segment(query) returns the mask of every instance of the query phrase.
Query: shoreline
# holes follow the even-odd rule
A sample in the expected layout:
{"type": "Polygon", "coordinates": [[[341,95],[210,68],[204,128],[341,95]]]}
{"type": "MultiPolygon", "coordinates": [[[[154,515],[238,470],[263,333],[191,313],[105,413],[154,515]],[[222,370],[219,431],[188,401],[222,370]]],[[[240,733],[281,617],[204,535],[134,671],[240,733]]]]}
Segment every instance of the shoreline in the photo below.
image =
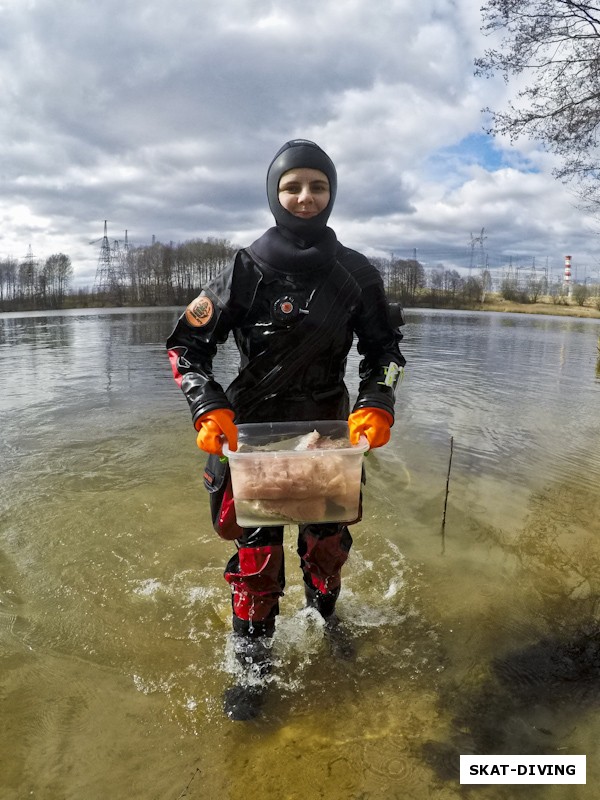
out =
{"type": "MultiPolygon", "coordinates": [[[[600,320],[600,310],[590,305],[580,306],[576,304],[557,304],[548,299],[540,300],[535,303],[528,304],[511,301],[492,295],[482,303],[468,304],[455,306],[445,305],[423,305],[419,304],[402,306],[404,309],[419,308],[443,311],[478,311],[568,317],[600,320]]],[[[100,311],[115,310],[124,311],[128,309],[145,308],[176,308],[181,306],[163,305],[142,306],[133,304],[116,306],[68,306],[58,309],[54,308],[18,309],[0,309],[0,319],[3,314],[38,313],[50,312],[54,313],[80,311],[100,311]]],[[[390,301],[392,306],[396,305],[394,301],[390,301]]]]}
{"type": "Polygon", "coordinates": [[[438,306],[439,310],[454,310],[477,311],[509,313],[516,313],[530,315],[539,315],[580,318],[585,319],[595,319],[600,320],[600,310],[590,306],[568,305],[556,304],[550,301],[540,301],[529,304],[523,304],[495,297],[483,303],[452,308],[438,306]]]}

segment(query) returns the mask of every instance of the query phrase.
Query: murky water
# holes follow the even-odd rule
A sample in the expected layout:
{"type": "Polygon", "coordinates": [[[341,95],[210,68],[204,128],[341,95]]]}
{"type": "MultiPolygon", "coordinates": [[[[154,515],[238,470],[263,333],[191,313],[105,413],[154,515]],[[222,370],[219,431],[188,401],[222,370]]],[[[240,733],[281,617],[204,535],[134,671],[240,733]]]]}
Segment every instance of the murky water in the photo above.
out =
{"type": "MultiPolygon", "coordinates": [[[[339,611],[351,623],[359,652],[355,664],[331,663],[317,619],[305,609],[291,528],[286,552],[288,580],[275,646],[278,663],[266,720],[253,724],[233,723],[222,717],[220,697],[235,670],[228,644],[230,605],[222,570],[231,548],[212,533],[201,477],[203,465],[185,403],[171,378],[163,343],[178,314],[177,309],[0,315],[0,798],[56,800],[227,798],[362,800],[464,797],[456,776],[459,753],[586,753],[588,786],[473,787],[469,795],[484,798],[591,798],[600,777],[600,650],[598,628],[600,587],[600,376],[596,348],[598,321],[457,312],[409,311],[403,350],[409,360],[391,445],[368,456],[364,522],[352,529],[355,545],[346,569],[339,611]],[[444,537],[440,533],[452,435],[454,445],[444,537]]],[[[216,371],[225,382],[236,371],[232,349],[226,349],[216,371]]]]}

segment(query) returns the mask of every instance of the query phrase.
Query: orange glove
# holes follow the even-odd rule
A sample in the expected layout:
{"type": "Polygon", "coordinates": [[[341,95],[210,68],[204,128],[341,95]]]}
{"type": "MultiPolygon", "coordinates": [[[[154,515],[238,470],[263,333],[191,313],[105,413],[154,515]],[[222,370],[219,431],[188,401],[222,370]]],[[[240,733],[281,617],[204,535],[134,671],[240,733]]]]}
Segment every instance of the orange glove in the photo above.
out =
{"type": "Polygon", "coordinates": [[[229,447],[232,451],[237,450],[238,431],[234,421],[234,413],[229,409],[218,408],[209,412],[197,419],[195,425],[198,431],[197,440],[197,446],[202,450],[210,454],[222,455],[223,437],[227,439],[229,447]]]}
{"type": "Polygon", "coordinates": [[[361,435],[364,435],[368,441],[371,449],[383,446],[390,440],[390,430],[393,420],[390,414],[382,409],[365,407],[357,410],[351,413],[348,418],[349,432],[350,440],[351,444],[357,444],[361,435]]]}

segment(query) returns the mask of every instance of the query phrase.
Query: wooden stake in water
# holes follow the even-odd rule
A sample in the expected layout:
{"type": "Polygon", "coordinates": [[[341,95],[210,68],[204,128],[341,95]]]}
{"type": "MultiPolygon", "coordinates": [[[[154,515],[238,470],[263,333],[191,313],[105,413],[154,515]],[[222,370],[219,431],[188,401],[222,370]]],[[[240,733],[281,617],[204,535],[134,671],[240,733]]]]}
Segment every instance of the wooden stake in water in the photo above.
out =
{"type": "Polygon", "coordinates": [[[182,791],[182,793],[178,796],[178,800],[182,798],[188,797],[187,791],[196,777],[201,771],[198,766],[195,771],[192,775],[186,787],[182,791]]]}
{"type": "Polygon", "coordinates": [[[450,451],[447,475],[445,491],[445,496],[443,514],[441,532],[442,540],[443,548],[445,543],[445,532],[446,516],[447,506],[449,491],[449,486],[452,462],[453,452],[453,435],[450,438],[450,451]]]}

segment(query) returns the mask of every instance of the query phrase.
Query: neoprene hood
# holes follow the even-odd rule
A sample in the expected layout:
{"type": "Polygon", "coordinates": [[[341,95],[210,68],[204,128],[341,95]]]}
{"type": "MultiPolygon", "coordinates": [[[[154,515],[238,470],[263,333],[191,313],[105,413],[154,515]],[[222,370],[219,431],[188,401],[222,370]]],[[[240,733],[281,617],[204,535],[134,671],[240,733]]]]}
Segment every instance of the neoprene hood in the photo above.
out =
{"type": "Polygon", "coordinates": [[[295,139],[285,143],[276,154],[267,171],[267,195],[270,209],[278,226],[288,230],[301,239],[308,242],[313,241],[321,235],[325,228],[335,200],[337,188],[337,175],[335,167],[329,156],[314,142],[303,139],[295,139]],[[279,183],[283,174],[294,168],[304,168],[320,170],[329,179],[330,199],[327,207],[316,216],[309,219],[304,219],[294,216],[281,205],[278,198],[279,183]]]}

